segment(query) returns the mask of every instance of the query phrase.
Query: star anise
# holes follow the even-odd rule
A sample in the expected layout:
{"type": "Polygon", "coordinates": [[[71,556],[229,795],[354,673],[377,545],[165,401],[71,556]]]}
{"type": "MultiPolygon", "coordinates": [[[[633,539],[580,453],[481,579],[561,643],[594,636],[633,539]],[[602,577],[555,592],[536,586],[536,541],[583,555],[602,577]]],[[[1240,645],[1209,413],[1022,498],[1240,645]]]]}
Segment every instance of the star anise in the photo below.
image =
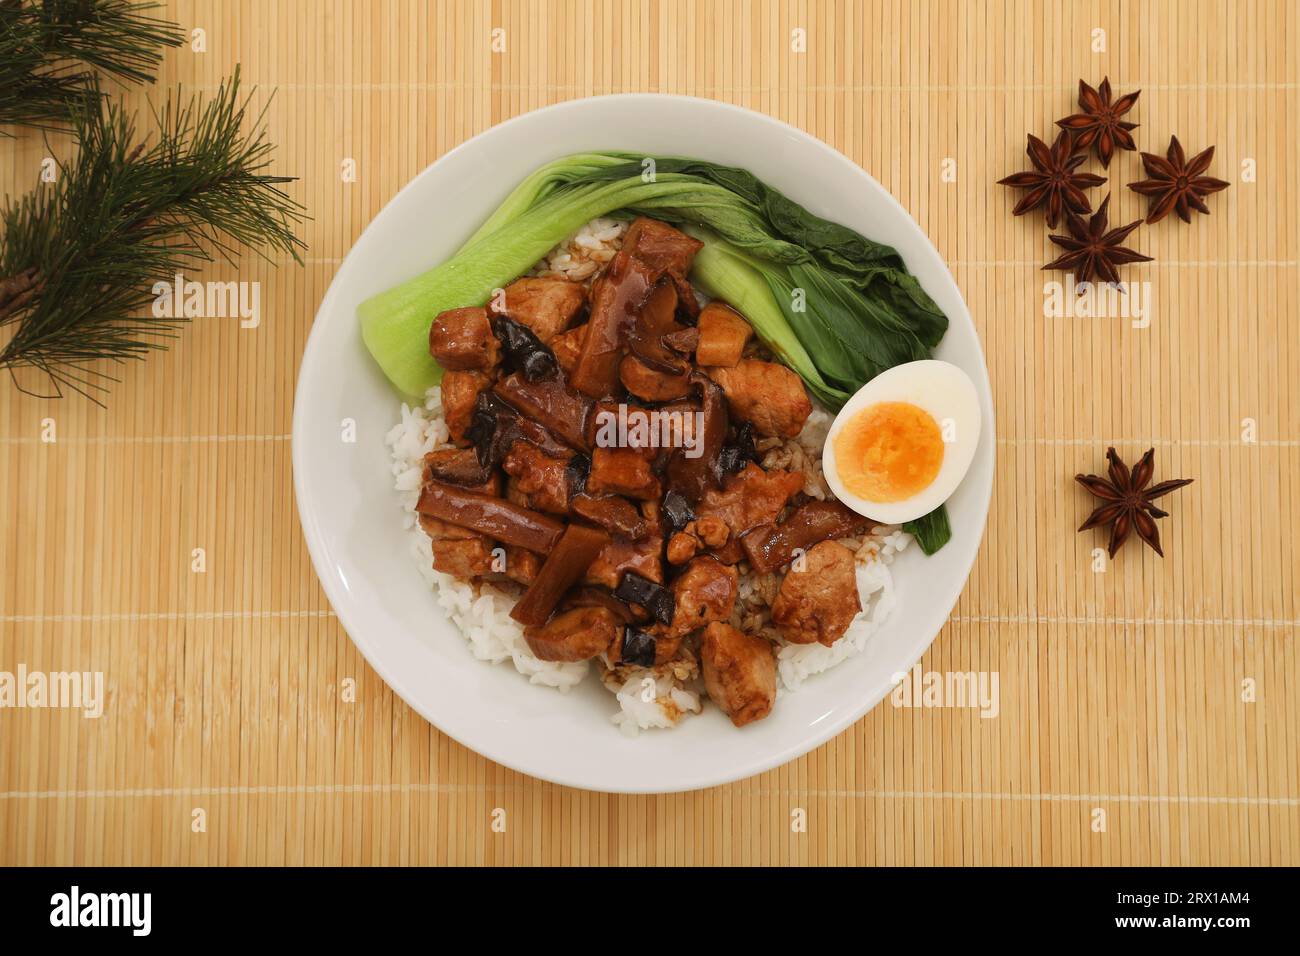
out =
{"type": "Polygon", "coordinates": [[[1076,152],[1071,135],[1063,129],[1051,147],[1032,134],[1028,134],[1027,155],[1036,169],[1013,174],[998,181],[1002,185],[1029,189],[1013,209],[1013,215],[1020,216],[1040,206],[1044,206],[1048,227],[1056,227],[1063,207],[1077,213],[1085,213],[1091,210],[1090,202],[1082,190],[1096,187],[1105,182],[1104,178],[1091,173],[1078,173],[1074,170],[1086,160],[1086,152],[1076,152]]]}
{"type": "Polygon", "coordinates": [[[1137,147],[1129,131],[1139,125],[1119,119],[1135,105],[1141,91],[1127,94],[1112,102],[1112,90],[1107,76],[1096,90],[1080,79],[1078,102],[1083,111],[1057,121],[1058,126],[1075,134],[1075,147],[1086,151],[1087,147],[1095,144],[1096,152],[1104,167],[1108,167],[1116,147],[1132,151],[1137,147]]]}
{"type": "Polygon", "coordinates": [[[1114,447],[1107,449],[1109,479],[1094,475],[1076,475],[1074,479],[1103,501],[1079,528],[1079,532],[1105,525],[1112,525],[1108,551],[1112,560],[1134,528],[1141,539],[1163,557],[1158,530],[1154,519],[1167,517],[1168,513],[1153,504],[1154,500],[1176,489],[1192,483],[1193,479],[1168,480],[1148,487],[1153,474],[1154,449],[1149,449],[1131,471],[1118,456],[1114,447]]]}
{"type": "Polygon", "coordinates": [[[1098,276],[1112,284],[1120,281],[1115,265],[1151,260],[1151,258],[1119,244],[1143,222],[1139,219],[1123,227],[1107,230],[1109,194],[1096,211],[1086,222],[1079,215],[1067,213],[1066,223],[1070,236],[1049,235],[1049,240],[1067,251],[1042,268],[1072,272],[1079,281],[1090,281],[1098,276]]]}
{"type": "Polygon", "coordinates": [[[1151,197],[1151,206],[1145,222],[1153,223],[1162,219],[1173,209],[1184,222],[1191,222],[1190,210],[1195,209],[1206,215],[1210,212],[1202,197],[1226,189],[1231,184],[1222,180],[1202,175],[1209,167],[1215,148],[1211,146],[1187,161],[1182,146],[1176,136],[1172,136],[1166,158],[1143,152],[1141,158],[1149,179],[1129,184],[1129,188],[1141,194],[1151,197]]]}

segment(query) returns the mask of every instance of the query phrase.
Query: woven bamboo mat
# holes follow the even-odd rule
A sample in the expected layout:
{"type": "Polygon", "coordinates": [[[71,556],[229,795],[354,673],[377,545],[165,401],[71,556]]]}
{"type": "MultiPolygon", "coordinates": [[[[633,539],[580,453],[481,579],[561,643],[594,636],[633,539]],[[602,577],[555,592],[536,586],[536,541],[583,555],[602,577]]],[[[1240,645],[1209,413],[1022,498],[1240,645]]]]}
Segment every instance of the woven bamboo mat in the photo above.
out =
{"type": "MultiPolygon", "coordinates": [[[[1288,1],[1242,3],[656,2],[455,3],[234,0],[168,4],[185,29],[202,29],[206,50],[170,52],[161,81],[209,91],[238,63],[265,101],[278,169],[301,177],[292,190],[310,209],[307,264],[217,264],[204,277],[261,282],[263,323],[255,330],[221,318],[197,322],[167,352],[129,369],[103,409],[0,392],[0,670],[103,671],[109,699],[98,721],[60,710],[0,710],[0,864],[454,863],[1300,864],[1299,570],[1293,540],[1300,513],[1300,172],[1291,154],[1300,137],[1300,12],[1288,1]],[[568,98],[641,89],[696,94],[760,110],[810,131],[870,171],[915,217],[949,263],[983,337],[998,416],[997,481],[985,544],[955,613],[922,661],[925,670],[998,672],[1001,713],[879,706],[851,729],[799,761],[739,784],[681,796],[619,797],[566,790],[502,769],[443,737],[396,698],[366,665],[331,613],[311,569],[293,508],[289,436],[296,368],[316,308],[349,245],[396,190],[445,151],[505,118],[568,98]],[[1134,243],[1157,260],[1127,274],[1152,283],[1152,321],[1142,329],[1121,318],[1044,318],[1043,264],[1051,248],[1040,216],[1010,217],[1014,196],[993,181],[1024,166],[1024,136],[1073,111],[1076,82],[1110,76],[1118,92],[1140,88],[1138,144],[1160,152],[1173,132],[1192,150],[1217,143],[1213,173],[1233,183],[1191,227],[1172,219],[1135,233],[1134,243]],[[1108,443],[1131,460],[1153,444],[1159,476],[1197,479],[1170,499],[1164,560],[1131,544],[1103,574],[1091,566],[1102,535],[1073,533],[1092,505],[1070,476],[1101,469],[1108,443]],[[206,572],[192,572],[193,548],[204,548],[206,572]],[[356,680],[355,704],[339,697],[346,678],[356,680]]],[[[0,141],[0,188],[26,191],[63,140],[0,141]]],[[[1136,219],[1144,201],[1117,187],[1111,222],[1136,219]]],[[[1135,153],[1111,165],[1116,185],[1142,178],[1135,153]]]]}

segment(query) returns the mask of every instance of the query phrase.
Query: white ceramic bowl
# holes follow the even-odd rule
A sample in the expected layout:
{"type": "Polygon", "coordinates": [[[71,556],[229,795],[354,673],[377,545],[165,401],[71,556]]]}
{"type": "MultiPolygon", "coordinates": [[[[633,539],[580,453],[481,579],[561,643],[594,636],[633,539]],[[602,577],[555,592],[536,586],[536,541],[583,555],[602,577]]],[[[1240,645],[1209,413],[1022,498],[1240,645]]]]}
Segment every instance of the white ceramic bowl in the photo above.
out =
{"type": "Polygon", "coordinates": [[[633,94],[570,101],[518,117],[478,135],[445,155],[413,180],[374,219],[343,262],[320,307],[301,363],[293,427],[293,461],[299,514],[316,572],[343,626],[377,672],[412,707],[453,739],[504,765],[556,783],[607,792],[668,792],[706,787],[744,778],[794,759],[842,731],[887,695],[893,674],[910,670],[939,631],[965,584],[982,536],[992,486],[994,434],[989,382],[978,337],[957,287],[933,246],[901,206],[874,179],[828,145],[770,117],[714,101],[665,95],[633,94]],[[443,616],[410,557],[383,436],[399,418],[399,397],[363,347],[355,312],[359,302],[444,260],[470,235],[517,183],[541,164],[569,153],[603,149],[686,156],[747,168],[812,211],[895,247],[951,322],[936,356],[961,366],[977,384],[985,427],[969,474],[949,503],[954,540],[928,560],[912,546],[893,565],[899,606],[862,654],[779,699],[771,716],[739,731],[713,706],[674,729],[626,737],[609,719],[618,706],[593,673],[568,695],[531,685],[507,663],[493,666],[474,659],[455,625],[443,616]],[[341,441],[342,420],[356,421],[356,443],[341,441]]]}

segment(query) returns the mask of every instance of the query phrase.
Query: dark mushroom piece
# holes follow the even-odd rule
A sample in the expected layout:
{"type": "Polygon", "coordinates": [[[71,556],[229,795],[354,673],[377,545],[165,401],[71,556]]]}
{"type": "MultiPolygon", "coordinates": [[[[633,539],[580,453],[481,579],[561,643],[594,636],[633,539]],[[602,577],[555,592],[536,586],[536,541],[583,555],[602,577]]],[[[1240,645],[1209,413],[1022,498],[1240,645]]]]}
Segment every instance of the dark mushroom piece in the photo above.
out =
{"type": "Polygon", "coordinates": [[[753,427],[750,422],[745,422],[737,429],[736,434],[732,442],[724,446],[719,457],[719,468],[725,474],[735,473],[743,468],[746,462],[759,460],[754,440],[753,427]]]}
{"type": "Polygon", "coordinates": [[[675,321],[676,307],[678,297],[675,287],[668,281],[661,281],[654,287],[628,329],[627,342],[629,351],[640,359],[647,367],[663,373],[684,375],[689,372],[689,365],[682,357],[666,347],[663,341],[665,336],[681,331],[685,328],[675,321]]]}
{"type": "Polygon", "coordinates": [[[655,619],[666,625],[672,624],[675,611],[675,603],[673,595],[667,588],[643,576],[631,571],[626,571],[614,592],[614,596],[630,604],[645,608],[655,619]]]}
{"type": "Polygon", "coordinates": [[[670,490],[665,495],[662,502],[662,514],[666,525],[666,529],[669,535],[683,530],[696,517],[689,502],[678,492],[670,490]]]}
{"type": "Polygon", "coordinates": [[[565,530],[559,521],[506,500],[437,481],[429,481],[425,485],[417,505],[418,512],[460,527],[470,529],[498,541],[544,554],[550,553],[565,530]]]}
{"type": "Polygon", "coordinates": [[[558,662],[573,662],[591,659],[602,653],[621,638],[622,624],[610,610],[597,606],[582,606],[561,612],[548,620],[524,627],[524,639],[530,649],[539,660],[558,662]]]}
{"type": "Polygon", "coordinates": [[[624,629],[619,656],[620,663],[646,667],[651,667],[655,664],[657,653],[657,642],[655,637],[652,633],[628,624],[624,629]]]}
{"type": "Polygon", "coordinates": [[[524,625],[541,625],[545,623],[570,587],[581,580],[596,557],[610,541],[610,536],[601,530],[577,524],[571,524],[566,527],[546,559],[529,588],[512,609],[511,617],[524,625]]]}
{"type": "Polygon", "coordinates": [[[823,541],[857,535],[866,531],[870,523],[868,519],[852,511],[838,501],[810,501],[799,507],[781,524],[756,527],[741,537],[741,543],[754,571],[760,574],[771,572],[791,561],[797,550],[806,550],[823,541]]]}
{"type": "Polygon", "coordinates": [[[558,377],[559,365],[553,352],[526,326],[504,315],[498,315],[491,318],[492,330],[502,347],[505,367],[510,371],[520,373],[527,382],[538,382],[544,379],[558,377]]]}

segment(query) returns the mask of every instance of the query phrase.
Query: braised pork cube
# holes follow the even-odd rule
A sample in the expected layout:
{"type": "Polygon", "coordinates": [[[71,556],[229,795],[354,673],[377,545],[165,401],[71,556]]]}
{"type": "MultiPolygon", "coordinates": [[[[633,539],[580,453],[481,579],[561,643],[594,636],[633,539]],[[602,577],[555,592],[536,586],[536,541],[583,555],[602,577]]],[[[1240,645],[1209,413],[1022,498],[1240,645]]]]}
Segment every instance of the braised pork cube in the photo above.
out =
{"type": "Polygon", "coordinates": [[[540,660],[555,662],[573,662],[591,659],[601,654],[622,636],[623,625],[611,610],[597,606],[586,606],[556,613],[546,624],[524,627],[524,638],[533,654],[540,660]]]}
{"type": "Polygon", "coordinates": [[[776,663],[772,646],[768,641],[742,632],[724,622],[713,622],[706,627],[701,644],[702,673],[708,695],[727,715],[737,728],[767,716],[771,712],[776,694],[776,663]]]}
{"type": "Polygon", "coordinates": [[[796,559],[785,576],[771,608],[773,620],[787,641],[799,644],[821,643],[829,647],[842,636],[854,618],[862,610],[856,578],[854,554],[836,541],[823,541],[812,548],[800,559],[796,559]]]}
{"type": "Polygon", "coordinates": [[[528,327],[543,344],[549,345],[556,336],[570,327],[586,302],[586,290],[581,284],[557,278],[526,277],[516,280],[504,289],[504,308],[497,298],[488,307],[495,314],[504,314],[528,327]]]}
{"type": "Polygon", "coordinates": [[[751,423],[759,434],[770,437],[793,438],[798,435],[812,410],[811,402],[798,375],[783,365],[745,358],[733,367],[708,367],[704,370],[724,391],[730,413],[736,418],[751,423]]]}
{"type": "Polygon", "coordinates": [[[744,556],[739,540],[746,532],[758,526],[774,522],[791,497],[803,488],[805,478],[801,473],[776,470],[766,471],[752,463],[748,463],[740,471],[728,477],[721,488],[707,491],[696,507],[697,522],[704,519],[718,519],[730,529],[731,536],[724,546],[713,550],[728,563],[735,563],[744,556]]]}
{"type": "Polygon", "coordinates": [[[504,567],[501,573],[507,578],[525,585],[530,585],[535,579],[542,563],[542,559],[536,554],[526,549],[514,546],[504,546],[504,567]]]}
{"type": "Polygon", "coordinates": [[[640,499],[657,499],[660,495],[660,483],[652,469],[653,456],[647,453],[651,450],[623,447],[597,447],[592,453],[592,463],[586,489],[593,494],[609,493],[640,499]]]}
{"type": "Polygon", "coordinates": [[[587,334],[588,324],[581,325],[555,336],[551,341],[550,346],[560,367],[566,375],[570,374],[576,366],[587,334]]]}
{"type": "Polygon", "coordinates": [[[694,557],[672,584],[675,606],[673,621],[669,633],[674,636],[684,635],[715,621],[724,621],[730,618],[738,595],[738,574],[736,568],[723,564],[710,556],[694,557]]]}
{"type": "Polygon", "coordinates": [[[682,279],[689,273],[695,256],[704,244],[662,221],[642,217],[635,220],[628,228],[624,236],[622,248],[657,272],[663,272],[682,279]]]}
{"type": "Polygon", "coordinates": [[[453,576],[464,581],[488,575],[499,569],[495,562],[494,543],[484,535],[440,520],[428,515],[419,515],[420,526],[430,537],[433,556],[432,566],[436,570],[453,576]]]}
{"type": "Polygon", "coordinates": [[[429,340],[431,354],[445,370],[490,370],[498,364],[500,357],[500,344],[493,332],[486,308],[460,308],[441,313],[431,325],[429,340]]]}
{"type": "Polygon", "coordinates": [[[751,326],[739,313],[720,302],[711,302],[701,311],[698,321],[698,343],[696,347],[696,360],[701,366],[734,367],[740,362],[746,345],[753,333],[751,326]]]}
{"type": "Polygon", "coordinates": [[[527,441],[515,441],[503,462],[503,470],[514,479],[514,490],[527,496],[529,506],[537,510],[557,514],[568,514],[571,494],[569,460],[549,456],[527,441]]]}
{"type": "Polygon", "coordinates": [[[656,583],[663,583],[664,575],[661,555],[663,547],[663,539],[657,534],[649,533],[636,540],[615,537],[602,550],[588,568],[585,579],[586,583],[600,585],[613,591],[619,587],[625,572],[631,571],[656,583]]]}
{"type": "Polygon", "coordinates": [[[446,371],[441,382],[441,398],[444,417],[453,442],[463,447],[470,444],[467,434],[472,423],[476,401],[480,392],[488,388],[492,382],[490,376],[478,371],[453,371],[446,371]]]}

